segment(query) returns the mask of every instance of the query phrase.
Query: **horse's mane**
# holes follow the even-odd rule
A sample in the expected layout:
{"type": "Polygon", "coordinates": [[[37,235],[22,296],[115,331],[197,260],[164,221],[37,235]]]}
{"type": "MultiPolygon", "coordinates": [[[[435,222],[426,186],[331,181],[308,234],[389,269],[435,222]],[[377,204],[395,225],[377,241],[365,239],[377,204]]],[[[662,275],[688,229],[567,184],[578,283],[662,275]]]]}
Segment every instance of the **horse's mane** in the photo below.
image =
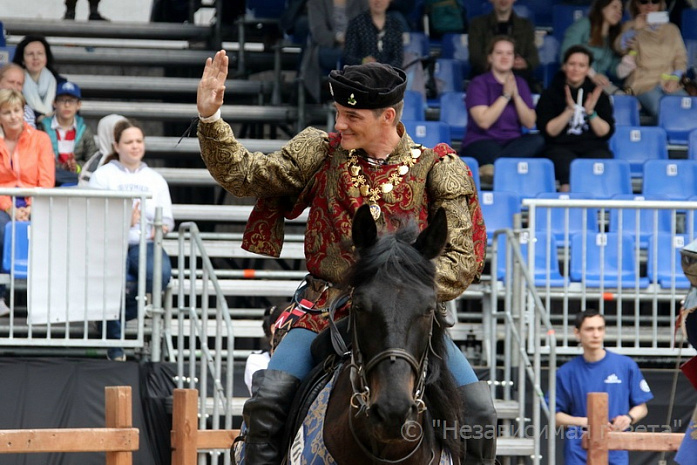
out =
{"type": "MultiPolygon", "coordinates": [[[[424,258],[413,246],[419,231],[415,223],[410,221],[393,233],[382,235],[373,246],[361,251],[356,262],[347,275],[346,283],[354,289],[378,278],[387,290],[392,286],[435,286],[436,268],[435,263],[424,258]]],[[[425,401],[431,418],[440,422],[441,428],[449,428],[435,434],[437,440],[452,453],[454,457],[458,456],[461,445],[459,438],[459,429],[464,424],[463,410],[455,381],[447,367],[446,330],[435,321],[431,341],[432,352],[429,357],[425,401]]]]}

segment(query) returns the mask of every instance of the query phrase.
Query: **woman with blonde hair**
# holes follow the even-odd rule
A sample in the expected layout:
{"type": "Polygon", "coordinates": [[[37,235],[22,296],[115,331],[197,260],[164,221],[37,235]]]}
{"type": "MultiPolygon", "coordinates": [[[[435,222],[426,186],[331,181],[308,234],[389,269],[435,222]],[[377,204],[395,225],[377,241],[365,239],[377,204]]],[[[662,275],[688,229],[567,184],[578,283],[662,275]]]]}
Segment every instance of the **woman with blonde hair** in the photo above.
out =
{"type": "Polygon", "coordinates": [[[680,85],[680,80],[687,68],[687,53],[680,31],[675,25],[667,21],[668,15],[658,14],[666,10],[665,0],[630,0],[628,6],[632,19],[624,25],[622,33],[615,41],[616,48],[624,54],[635,53],[635,63],[636,67],[626,80],[627,87],[636,95],[644,110],[653,117],[657,116],[660,99],[665,95],[687,95],[680,85]]]}
{"type": "MultiPolygon", "coordinates": [[[[1,89],[0,94],[0,187],[34,187],[53,188],[55,179],[55,159],[51,143],[48,135],[30,126],[24,119],[24,111],[25,99],[19,91],[12,89],[1,89]]],[[[12,221],[29,221],[31,217],[31,198],[15,197],[14,204],[11,196],[0,196],[0,258],[2,254],[5,226],[12,221]]],[[[8,314],[9,310],[2,298],[5,288],[0,286],[0,316],[8,314]]]]}

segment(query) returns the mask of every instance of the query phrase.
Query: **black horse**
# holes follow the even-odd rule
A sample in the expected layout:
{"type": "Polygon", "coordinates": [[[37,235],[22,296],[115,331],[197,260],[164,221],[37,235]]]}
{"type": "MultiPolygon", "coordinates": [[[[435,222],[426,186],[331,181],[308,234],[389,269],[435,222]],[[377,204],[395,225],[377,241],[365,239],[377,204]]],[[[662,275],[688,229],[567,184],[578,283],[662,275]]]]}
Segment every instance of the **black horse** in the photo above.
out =
{"type": "MultiPolygon", "coordinates": [[[[359,208],[351,228],[358,258],[347,279],[347,285],[352,289],[350,319],[352,346],[350,358],[335,378],[324,416],[322,434],[327,453],[322,463],[353,464],[385,463],[416,464],[438,464],[443,450],[447,450],[457,462],[462,444],[452,427],[463,424],[462,411],[455,382],[446,366],[446,333],[435,321],[436,304],[435,265],[432,260],[440,254],[447,240],[447,222],[445,212],[440,208],[427,227],[420,235],[415,224],[410,224],[394,233],[380,237],[368,206],[359,208]],[[451,429],[444,434],[434,431],[434,420],[436,425],[449,425],[451,429]]],[[[312,450],[311,455],[317,460],[316,444],[308,440],[298,446],[298,433],[293,449],[312,450]]]]}

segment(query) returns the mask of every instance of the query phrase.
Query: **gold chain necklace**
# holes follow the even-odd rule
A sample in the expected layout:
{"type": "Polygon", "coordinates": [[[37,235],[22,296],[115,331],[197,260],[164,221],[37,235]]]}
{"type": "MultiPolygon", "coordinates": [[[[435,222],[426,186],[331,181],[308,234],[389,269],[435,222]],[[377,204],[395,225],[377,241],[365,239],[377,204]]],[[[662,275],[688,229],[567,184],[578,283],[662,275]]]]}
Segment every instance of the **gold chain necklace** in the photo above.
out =
{"type": "Polygon", "coordinates": [[[349,170],[353,187],[358,188],[361,195],[368,201],[373,218],[377,220],[380,216],[382,212],[380,207],[377,203],[381,196],[390,192],[402,182],[404,177],[415,163],[421,155],[422,147],[411,149],[411,158],[403,161],[398,165],[397,170],[390,175],[380,186],[372,187],[369,185],[366,177],[358,163],[358,157],[355,153],[355,149],[350,150],[349,155],[349,170]]]}

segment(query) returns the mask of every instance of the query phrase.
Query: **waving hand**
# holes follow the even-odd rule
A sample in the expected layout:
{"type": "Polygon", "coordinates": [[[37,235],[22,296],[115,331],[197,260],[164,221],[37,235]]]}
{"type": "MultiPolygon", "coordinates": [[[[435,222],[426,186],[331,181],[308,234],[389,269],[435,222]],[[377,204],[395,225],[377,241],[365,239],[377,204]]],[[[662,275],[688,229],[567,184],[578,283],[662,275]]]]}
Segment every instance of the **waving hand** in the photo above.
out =
{"type": "Polygon", "coordinates": [[[220,50],[215,55],[213,59],[207,58],[201,81],[199,83],[197,91],[197,109],[201,117],[208,117],[212,115],[222,106],[224,97],[225,85],[228,69],[228,60],[225,50],[220,50]]]}

